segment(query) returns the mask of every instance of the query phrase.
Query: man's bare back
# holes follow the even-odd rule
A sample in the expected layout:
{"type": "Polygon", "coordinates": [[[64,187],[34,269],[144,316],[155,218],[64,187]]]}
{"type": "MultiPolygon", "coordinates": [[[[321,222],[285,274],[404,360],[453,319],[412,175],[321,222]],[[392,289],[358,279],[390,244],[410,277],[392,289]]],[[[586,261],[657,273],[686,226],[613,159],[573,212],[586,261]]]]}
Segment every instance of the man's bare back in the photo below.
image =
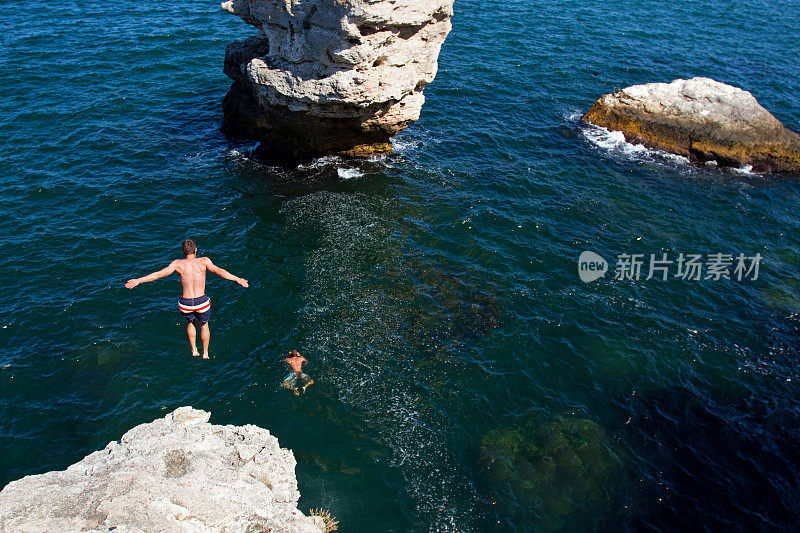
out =
{"type": "Polygon", "coordinates": [[[292,390],[294,394],[298,396],[306,391],[307,388],[315,382],[302,371],[302,365],[307,362],[306,358],[301,355],[297,350],[291,350],[288,355],[284,360],[288,365],[291,371],[281,383],[281,387],[292,390]]]}
{"type": "Polygon", "coordinates": [[[205,294],[205,285],[207,265],[210,261],[203,257],[199,258],[196,257],[191,259],[182,259],[174,261],[175,270],[180,276],[182,287],[182,296],[185,298],[193,298],[201,296],[205,294]]]}
{"type": "Polygon", "coordinates": [[[195,344],[196,334],[194,323],[198,319],[201,326],[201,337],[204,349],[203,358],[208,359],[208,347],[210,336],[210,330],[208,326],[211,304],[209,297],[205,295],[206,272],[210,271],[224,278],[235,282],[244,287],[249,287],[248,281],[233,274],[215,265],[208,257],[196,257],[197,248],[194,242],[188,239],[181,245],[185,255],[185,259],[174,260],[168,266],[161,270],[140,278],[131,279],[126,282],[125,288],[132,289],[141,283],[153,281],[167,276],[175,272],[179,274],[182,286],[182,295],[178,302],[178,306],[181,313],[189,322],[187,326],[187,331],[193,356],[200,356],[195,344]]]}

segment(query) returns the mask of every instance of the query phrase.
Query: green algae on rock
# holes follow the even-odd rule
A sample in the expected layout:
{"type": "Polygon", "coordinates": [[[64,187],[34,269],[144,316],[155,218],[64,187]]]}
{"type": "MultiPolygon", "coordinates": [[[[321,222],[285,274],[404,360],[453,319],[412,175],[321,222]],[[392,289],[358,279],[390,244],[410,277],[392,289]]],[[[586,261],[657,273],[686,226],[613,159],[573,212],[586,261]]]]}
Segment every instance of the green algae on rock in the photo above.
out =
{"type": "Polygon", "coordinates": [[[591,420],[573,417],[553,417],[545,421],[533,420],[522,426],[499,427],[487,433],[481,441],[482,466],[493,489],[492,499],[507,513],[514,514],[518,511],[503,502],[502,487],[509,486],[519,499],[518,503],[530,507],[538,517],[537,526],[544,530],[560,529],[588,510],[600,512],[608,507],[610,490],[622,474],[622,461],[603,428],[591,420]]]}

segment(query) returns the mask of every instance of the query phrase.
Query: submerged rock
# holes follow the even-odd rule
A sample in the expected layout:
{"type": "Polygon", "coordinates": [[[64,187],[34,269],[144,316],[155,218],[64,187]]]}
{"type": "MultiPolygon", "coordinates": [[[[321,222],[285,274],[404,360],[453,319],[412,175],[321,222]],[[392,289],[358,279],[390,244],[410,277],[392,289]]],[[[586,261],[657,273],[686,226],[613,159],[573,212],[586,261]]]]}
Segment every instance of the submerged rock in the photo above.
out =
{"type": "Polygon", "coordinates": [[[123,531],[127,532],[174,531],[254,531],[322,533],[322,518],[305,516],[296,508],[299,497],[294,471],[296,463],[291,451],[280,448],[277,439],[266,430],[253,426],[216,426],[208,423],[210,413],[182,406],[163,418],[133,428],[121,438],[64,470],[26,477],[7,485],[0,493],[0,531],[123,531]]]}
{"type": "Polygon", "coordinates": [[[225,133],[259,140],[266,155],[297,158],[330,154],[365,156],[391,152],[390,138],[418,119],[424,101],[423,88],[435,78],[440,48],[450,30],[453,0],[284,0],[227,0],[221,7],[259,29],[258,35],[243,41],[229,44],[226,50],[225,73],[235,81],[223,102],[225,133]]]}
{"type": "Polygon", "coordinates": [[[591,420],[569,417],[556,417],[543,421],[533,420],[523,426],[500,427],[487,433],[481,441],[482,466],[490,483],[493,502],[505,514],[513,515],[530,510],[535,514],[537,529],[545,530],[582,529],[577,527],[581,519],[589,515],[596,524],[600,514],[608,508],[614,487],[622,471],[622,462],[602,427],[591,420]]]}
{"type": "Polygon", "coordinates": [[[688,80],[679,79],[669,83],[654,83],[634,86],[602,96],[584,116],[583,120],[610,130],[622,132],[628,141],[684,156],[695,162],[714,161],[721,166],[750,167],[756,172],[800,173],[800,135],[788,130],[747,91],[706,78],[699,77],[688,80]]]}

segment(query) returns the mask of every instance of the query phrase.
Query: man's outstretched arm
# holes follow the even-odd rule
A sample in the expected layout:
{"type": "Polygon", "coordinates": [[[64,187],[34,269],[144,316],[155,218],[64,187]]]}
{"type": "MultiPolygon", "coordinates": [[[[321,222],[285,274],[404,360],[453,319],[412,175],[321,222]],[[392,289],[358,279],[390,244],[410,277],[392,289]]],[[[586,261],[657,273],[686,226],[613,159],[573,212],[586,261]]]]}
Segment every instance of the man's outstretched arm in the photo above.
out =
{"type": "Polygon", "coordinates": [[[140,278],[132,279],[128,280],[125,285],[126,288],[131,289],[135,287],[141,283],[150,282],[167,276],[171,274],[175,271],[175,262],[173,261],[172,263],[163,269],[152,273],[140,278]]]}
{"type": "Polygon", "coordinates": [[[232,274],[226,270],[213,264],[213,263],[210,259],[206,257],[206,268],[210,271],[216,274],[225,279],[237,282],[240,285],[244,287],[249,287],[248,281],[232,274]]]}

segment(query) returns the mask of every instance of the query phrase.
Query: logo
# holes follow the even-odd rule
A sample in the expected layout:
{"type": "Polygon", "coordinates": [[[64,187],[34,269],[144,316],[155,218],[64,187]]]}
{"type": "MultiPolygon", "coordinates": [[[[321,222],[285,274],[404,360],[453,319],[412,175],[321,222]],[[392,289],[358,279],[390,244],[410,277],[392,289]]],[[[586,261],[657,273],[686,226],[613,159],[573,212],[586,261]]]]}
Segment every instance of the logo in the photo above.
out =
{"type": "Polygon", "coordinates": [[[578,261],[578,271],[580,279],[587,284],[605,276],[608,269],[608,264],[605,259],[596,253],[591,251],[583,251],[580,255],[578,261]]]}
{"type": "MultiPolygon", "coordinates": [[[[646,254],[640,253],[629,254],[625,253],[617,254],[613,279],[618,280],[648,281],[654,278],[663,281],[674,279],[697,281],[709,280],[713,281],[732,280],[741,281],[746,278],[755,281],[759,279],[759,271],[763,258],[759,252],[751,256],[740,253],[736,255],[729,253],[679,253],[675,259],[670,259],[668,253],[661,252],[660,256],[655,254],[649,254],[649,261],[646,254]]],[[[610,267],[604,258],[592,251],[583,251],[578,258],[578,271],[580,279],[588,284],[604,276],[610,267]]]]}

